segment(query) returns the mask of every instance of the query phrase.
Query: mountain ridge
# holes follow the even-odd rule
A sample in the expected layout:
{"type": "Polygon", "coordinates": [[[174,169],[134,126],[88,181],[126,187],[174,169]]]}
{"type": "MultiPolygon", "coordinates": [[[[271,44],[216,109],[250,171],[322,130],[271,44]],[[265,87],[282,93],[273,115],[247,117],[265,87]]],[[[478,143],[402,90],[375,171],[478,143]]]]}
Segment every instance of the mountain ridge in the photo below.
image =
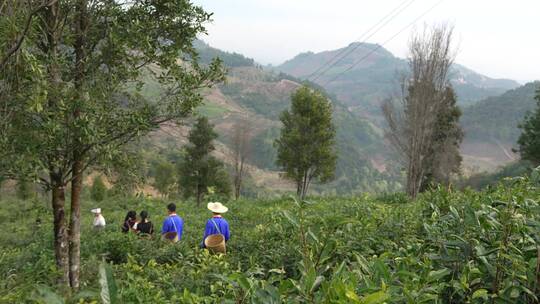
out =
{"type": "MultiPolygon", "coordinates": [[[[346,104],[361,111],[367,111],[372,116],[379,116],[381,102],[385,99],[390,97],[399,91],[399,77],[405,73],[408,67],[405,59],[397,57],[380,45],[368,43],[353,43],[343,48],[318,52],[304,52],[275,67],[278,70],[301,79],[315,78],[310,76],[339,54],[349,54],[341,60],[333,60],[331,69],[324,68],[325,73],[317,77],[314,82],[324,87],[327,91],[336,95],[346,104]],[[361,64],[353,65],[362,59],[361,64]]],[[[508,90],[520,86],[519,82],[509,79],[496,79],[476,72],[460,64],[455,64],[450,74],[458,97],[458,103],[462,105],[472,104],[487,97],[501,94],[508,90]]]]}

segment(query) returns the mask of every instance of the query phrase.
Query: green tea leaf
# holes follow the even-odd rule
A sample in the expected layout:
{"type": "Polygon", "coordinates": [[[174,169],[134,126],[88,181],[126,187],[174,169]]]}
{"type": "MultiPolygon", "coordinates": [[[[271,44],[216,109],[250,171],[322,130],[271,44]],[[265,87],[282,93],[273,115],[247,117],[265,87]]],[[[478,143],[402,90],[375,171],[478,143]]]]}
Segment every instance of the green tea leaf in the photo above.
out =
{"type": "Polygon", "coordinates": [[[366,296],[362,299],[361,303],[366,304],[378,304],[382,303],[387,300],[390,296],[386,292],[382,291],[378,291],[378,292],[373,293],[366,296]]]}
{"type": "Polygon", "coordinates": [[[487,299],[488,291],[485,289],[479,289],[475,291],[472,296],[473,299],[480,298],[487,299]]]}
{"type": "Polygon", "coordinates": [[[113,304],[118,303],[117,287],[112,272],[112,270],[109,264],[102,262],[99,267],[99,272],[100,276],[99,281],[101,288],[101,299],[104,304],[113,304]]]}
{"type": "Polygon", "coordinates": [[[445,268],[443,269],[442,269],[434,271],[430,271],[427,278],[428,282],[438,281],[446,276],[452,272],[449,269],[445,268]]]}

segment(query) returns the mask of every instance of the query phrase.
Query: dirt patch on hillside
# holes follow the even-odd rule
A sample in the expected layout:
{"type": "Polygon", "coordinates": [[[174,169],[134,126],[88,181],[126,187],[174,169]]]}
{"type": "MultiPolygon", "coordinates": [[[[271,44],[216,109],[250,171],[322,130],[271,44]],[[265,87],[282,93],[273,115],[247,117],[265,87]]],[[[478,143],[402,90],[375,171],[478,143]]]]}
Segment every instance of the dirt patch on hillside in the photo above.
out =
{"type": "Polygon", "coordinates": [[[512,151],[512,144],[508,143],[494,142],[475,142],[465,141],[461,147],[461,151],[463,158],[463,166],[465,171],[473,173],[485,171],[492,172],[504,165],[514,161],[520,157],[512,151]]]}

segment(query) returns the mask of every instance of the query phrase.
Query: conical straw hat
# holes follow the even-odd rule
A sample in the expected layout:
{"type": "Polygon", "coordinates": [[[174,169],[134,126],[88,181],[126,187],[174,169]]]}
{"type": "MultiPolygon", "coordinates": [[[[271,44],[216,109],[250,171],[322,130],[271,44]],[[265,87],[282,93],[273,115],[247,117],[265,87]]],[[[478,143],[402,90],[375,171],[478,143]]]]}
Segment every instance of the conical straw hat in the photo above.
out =
{"type": "Polygon", "coordinates": [[[221,203],[219,202],[210,202],[207,204],[207,208],[211,211],[215,213],[226,213],[228,210],[228,208],[221,203]]]}

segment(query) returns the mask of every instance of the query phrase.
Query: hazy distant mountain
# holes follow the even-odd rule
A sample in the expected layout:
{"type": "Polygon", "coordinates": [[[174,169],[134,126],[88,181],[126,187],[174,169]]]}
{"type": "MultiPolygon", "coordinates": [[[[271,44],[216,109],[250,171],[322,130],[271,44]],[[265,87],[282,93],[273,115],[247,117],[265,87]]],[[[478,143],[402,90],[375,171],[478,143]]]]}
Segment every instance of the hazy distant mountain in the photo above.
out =
{"type": "MultiPolygon", "coordinates": [[[[379,45],[366,43],[353,43],[345,48],[317,53],[310,52],[302,53],[278,66],[277,69],[302,79],[310,79],[322,86],[328,91],[335,95],[352,109],[356,109],[360,112],[366,111],[371,115],[379,116],[380,112],[380,104],[382,100],[398,93],[398,85],[400,76],[408,69],[406,60],[396,57],[388,51],[382,47],[370,54],[379,45]],[[334,65],[323,74],[316,73],[326,63],[340,53],[348,55],[343,60],[333,61],[334,65]],[[352,65],[359,60],[363,61],[347,71],[352,65]]],[[[518,87],[518,83],[512,80],[504,79],[493,79],[456,64],[451,73],[451,79],[455,87],[458,97],[458,102],[463,105],[470,104],[487,97],[498,95],[508,90],[518,87]]]]}

